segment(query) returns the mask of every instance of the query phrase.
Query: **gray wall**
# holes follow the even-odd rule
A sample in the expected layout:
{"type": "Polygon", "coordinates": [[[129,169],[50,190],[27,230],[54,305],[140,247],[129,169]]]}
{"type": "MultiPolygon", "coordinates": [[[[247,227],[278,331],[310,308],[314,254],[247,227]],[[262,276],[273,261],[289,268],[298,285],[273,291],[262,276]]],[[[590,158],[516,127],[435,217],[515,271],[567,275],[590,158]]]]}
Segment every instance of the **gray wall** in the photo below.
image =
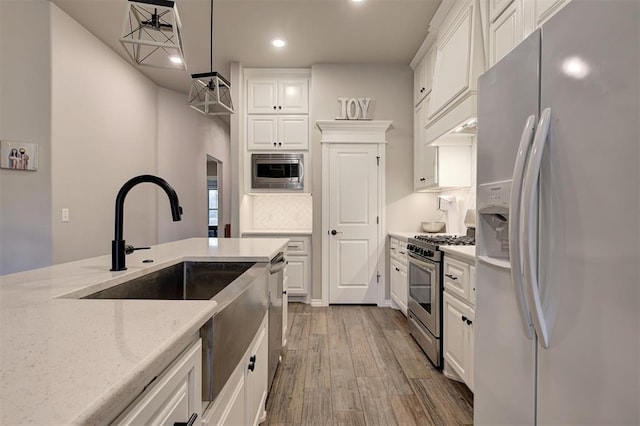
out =
{"type": "MultiPolygon", "coordinates": [[[[0,274],[4,274],[109,253],[113,232],[115,195],[123,183],[134,175],[149,173],[163,177],[176,189],[185,212],[182,222],[172,223],[166,198],[162,191],[150,184],[141,185],[130,192],[125,205],[125,237],[128,242],[142,245],[207,235],[206,155],[210,154],[225,163],[229,162],[229,125],[216,118],[205,117],[186,106],[186,95],[158,87],[54,5],[44,0],[0,0],[0,75],[1,81],[0,138],[40,143],[40,170],[33,172],[0,171],[0,274]],[[70,221],[62,224],[60,217],[61,208],[70,208],[70,221]]],[[[230,203],[223,201],[222,217],[228,219],[230,203]]],[[[231,181],[223,163],[222,181],[231,181]]]]}
{"type": "Polygon", "coordinates": [[[409,65],[356,64],[350,65],[319,64],[312,67],[311,106],[313,173],[313,220],[312,299],[322,298],[321,268],[322,194],[322,151],[320,142],[321,132],[315,125],[316,120],[331,120],[338,116],[340,111],[339,97],[371,97],[372,103],[369,109],[370,117],[375,120],[393,120],[393,128],[387,133],[386,160],[386,220],[387,230],[400,231],[417,231],[420,223],[428,213],[434,210],[435,203],[433,194],[413,194],[413,74],[409,65]]]}
{"type": "Polygon", "coordinates": [[[0,139],[38,144],[39,171],[19,171],[0,169],[0,274],[48,265],[52,258],[51,213],[51,145],[50,127],[51,97],[49,30],[49,3],[44,0],[0,0],[0,139]]]}

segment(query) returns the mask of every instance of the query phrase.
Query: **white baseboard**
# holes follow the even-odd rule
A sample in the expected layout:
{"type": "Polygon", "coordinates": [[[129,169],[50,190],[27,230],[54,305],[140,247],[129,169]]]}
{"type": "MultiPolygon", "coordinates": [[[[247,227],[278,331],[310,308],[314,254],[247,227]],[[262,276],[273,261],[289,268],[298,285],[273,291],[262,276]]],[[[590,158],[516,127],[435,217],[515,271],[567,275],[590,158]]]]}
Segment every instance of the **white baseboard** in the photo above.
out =
{"type": "Polygon", "coordinates": [[[311,306],[314,307],[319,307],[326,306],[322,304],[322,299],[311,299],[311,306]]]}
{"type": "Polygon", "coordinates": [[[391,299],[387,299],[377,305],[380,307],[392,307],[392,303],[391,299]]]}

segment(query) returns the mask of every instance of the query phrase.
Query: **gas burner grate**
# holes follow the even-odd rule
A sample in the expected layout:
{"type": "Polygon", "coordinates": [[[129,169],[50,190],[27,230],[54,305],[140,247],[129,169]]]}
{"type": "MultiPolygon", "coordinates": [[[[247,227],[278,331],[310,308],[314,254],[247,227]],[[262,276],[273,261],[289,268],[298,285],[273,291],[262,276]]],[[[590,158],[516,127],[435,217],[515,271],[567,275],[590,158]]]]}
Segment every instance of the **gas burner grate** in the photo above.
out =
{"type": "Polygon", "coordinates": [[[436,235],[432,236],[422,235],[416,235],[414,239],[422,242],[437,245],[475,245],[475,237],[467,236],[443,235],[436,235]]]}

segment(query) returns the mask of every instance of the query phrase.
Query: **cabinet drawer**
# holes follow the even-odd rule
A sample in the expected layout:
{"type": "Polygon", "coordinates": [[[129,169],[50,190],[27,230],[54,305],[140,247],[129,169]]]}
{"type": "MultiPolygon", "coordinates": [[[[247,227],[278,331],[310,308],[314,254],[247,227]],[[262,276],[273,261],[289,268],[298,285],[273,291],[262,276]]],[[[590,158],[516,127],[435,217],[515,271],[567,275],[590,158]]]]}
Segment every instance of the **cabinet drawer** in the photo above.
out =
{"type": "Polygon", "coordinates": [[[469,269],[470,265],[461,261],[451,258],[447,258],[445,255],[443,279],[445,290],[448,290],[451,294],[455,295],[464,300],[469,301],[470,296],[469,275],[469,269]]]}
{"type": "Polygon", "coordinates": [[[307,255],[309,252],[309,242],[308,238],[301,238],[289,237],[290,240],[287,246],[287,255],[291,256],[300,255],[307,255]]]}

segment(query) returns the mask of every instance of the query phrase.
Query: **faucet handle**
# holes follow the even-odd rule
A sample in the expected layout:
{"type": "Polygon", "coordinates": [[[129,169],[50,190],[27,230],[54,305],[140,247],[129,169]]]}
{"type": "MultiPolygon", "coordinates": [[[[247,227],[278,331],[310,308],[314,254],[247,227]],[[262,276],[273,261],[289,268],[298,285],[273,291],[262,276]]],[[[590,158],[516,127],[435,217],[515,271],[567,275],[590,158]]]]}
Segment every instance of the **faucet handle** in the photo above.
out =
{"type": "Polygon", "coordinates": [[[150,249],[150,247],[134,247],[131,245],[125,245],[125,254],[130,254],[137,250],[143,250],[150,249]]]}

